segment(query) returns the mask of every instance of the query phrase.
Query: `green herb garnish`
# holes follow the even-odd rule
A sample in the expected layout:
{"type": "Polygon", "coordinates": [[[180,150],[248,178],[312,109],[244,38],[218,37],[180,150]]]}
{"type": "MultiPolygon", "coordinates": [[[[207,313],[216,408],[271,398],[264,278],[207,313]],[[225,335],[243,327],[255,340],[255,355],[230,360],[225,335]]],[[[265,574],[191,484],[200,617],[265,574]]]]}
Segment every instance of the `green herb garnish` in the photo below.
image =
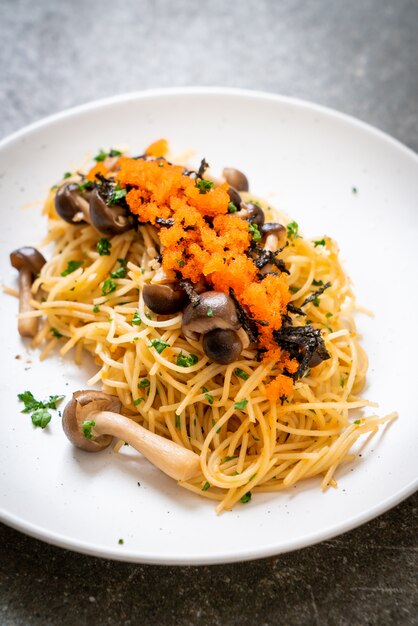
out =
{"type": "Polygon", "coordinates": [[[79,268],[84,264],[84,261],[69,260],[67,264],[67,268],[62,272],[61,271],[61,276],[64,277],[72,273],[79,268]]]}
{"type": "Polygon", "coordinates": [[[233,407],[239,410],[244,410],[246,407],[248,403],[248,400],[244,398],[244,399],[240,400],[242,401],[236,402],[233,407]]]}
{"type": "Polygon", "coordinates": [[[108,152],[105,152],[105,151],[101,149],[98,154],[93,158],[97,162],[102,162],[108,157],[112,157],[121,156],[122,152],[118,150],[112,149],[108,152]]]}
{"type": "Polygon", "coordinates": [[[64,336],[54,327],[51,327],[50,330],[51,334],[56,338],[60,338],[64,336]]]}
{"type": "Polygon", "coordinates": [[[63,179],[67,179],[72,176],[72,173],[70,172],[65,172],[63,176],[63,179]]]}
{"type": "Polygon", "coordinates": [[[142,321],[141,319],[138,311],[135,311],[131,322],[132,324],[137,326],[141,325],[142,321]]]}
{"type": "Polygon", "coordinates": [[[118,183],[113,190],[111,195],[109,199],[109,204],[115,204],[126,197],[127,193],[127,192],[126,188],[121,188],[118,183]]]}
{"type": "Polygon", "coordinates": [[[101,238],[97,244],[97,252],[98,252],[100,256],[110,256],[110,250],[112,246],[112,243],[106,238],[101,238]]]}
{"type": "Polygon", "coordinates": [[[114,271],[110,273],[111,278],[119,279],[120,278],[125,278],[127,273],[127,269],[126,268],[127,264],[127,260],[126,259],[118,258],[118,262],[120,263],[120,267],[114,271]]]}
{"type": "Polygon", "coordinates": [[[209,190],[213,188],[214,184],[212,181],[204,180],[205,179],[200,179],[196,181],[195,186],[199,189],[199,193],[202,194],[206,194],[209,190]]]}
{"type": "Polygon", "coordinates": [[[108,278],[104,282],[101,289],[103,295],[108,295],[116,290],[117,286],[116,284],[112,279],[108,278]]]}
{"type": "Polygon", "coordinates": [[[160,354],[168,347],[169,347],[169,343],[168,343],[163,340],[158,339],[154,339],[150,342],[149,347],[154,347],[156,351],[160,354]]]}
{"type": "Polygon", "coordinates": [[[133,404],[135,405],[133,406],[138,406],[143,400],[144,402],[144,398],[142,397],[138,397],[138,398],[134,400],[133,404]]]}
{"type": "Polygon", "coordinates": [[[146,378],[144,378],[139,381],[137,385],[139,389],[140,388],[146,388],[150,386],[150,381],[146,378]]]}
{"type": "Polygon", "coordinates": [[[262,237],[258,227],[257,224],[249,224],[249,232],[250,232],[252,236],[252,240],[255,242],[260,241],[262,237]]]}
{"type": "Polygon", "coordinates": [[[313,283],[312,281],[313,286],[323,286],[323,284],[324,284],[322,280],[317,280],[313,279],[313,283]]]}
{"type": "Polygon", "coordinates": [[[251,491],[250,491],[246,493],[240,498],[241,503],[245,504],[249,502],[250,501],[252,496],[251,491]]]}
{"type": "Polygon", "coordinates": [[[235,455],[231,456],[227,456],[222,459],[221,460],[221,464],[225,463],[232,460],[236,458],[238,458],[239,455],[235,455]]]}
{"type": "Polygon", "coordinates": [[[94,304],[93,309],[92,309],[94,313],[96,313],[100,312],[100,309],[98,304],[94,304]]]}
{"type": "Polygon", "coordinates": [[[197,356],[191,353],[188,357],[181,352],[177,355],[176,364],[181,367],[190,367],[196,364],[199,360],[197,356]]]}
{"type": "Polygon", "coordinates": [[[55,395],[49,396],[48,401],[39,401],[34,398],[33,394],[29,391],[25,391],[25,392],[18,394],[18,399],[24,403],[25,407],[22,413],[29,413],[38,409],[56,409],[56,405],[66,396],[62,395],[55,395]]]}
{"type": "Polygon", "coordinates": [[[313,241],[314,247],[323,246],[327,245],[325,239],[322,239],[320,240],[313,241]]]}
{"type": "Polygon", "coordinates": [[[179,429],[181,425],[180,417],[181,416],[177,415],[175,417],[175,426],[178,430],[179,429]]]}
{"type": "Polygon", "coordinates": [[[228,213],[234,213],[238,211],[237,207],[231,201],[228,205],[228,213]]]}
{"type": "Polygon", "coordinates": [[[84,436],[88,439],[92,440],[93,438],[92,429],[95,425],[95,421],[93,420],[87,420],[82,423],[82,431],[84,436]]]}
{"type": "Polygon", "coordinates": [[[247,380],[248,379],[250,375],[243,370],[239,368],[236,368],[234,371],[235,375],[243,380],[247,380]]]}
{"type": "Polygon", "coordinates": [[[213,394],[212,396],[209,392],[208,394],[208,390],[206,387],[202,387],[202,392],[204,392],[204,396],[205,398],[209,403],[211,406],[213,403],[213,394]]]}
{"type": "Polygon", "coordinates": [[[287,232],[288,238],[293,239],[299,238],[300,236],[298,232],[298,225],[296,221],[291,221],[287,226],[287,232]]]}
{"type": "Polygon", "coordinates": [[[51,419],[51,415],[48,410],[44,409],[38,409],[32,414],[31,418],[32,422],[35,427],[40,427],[43,429],[48,425],[51,419]]]}
{"type": "Polygon", "coordinates": [[[206,481],[202,488],[202,491],[206,491],[210,488],[210,484],[207,482],[206,481]]]}
{"type": "Polygon", "coordinates": [[[358,425],[362,422],[361,421],[360,419],[357,420],[356,421],[355,419],[354,424],[358,425]]]}
{"type": "Polygon", "coordinates": [[[206,315],[209,317],[214,317],[214,315],[213,311],[211,307],[208,307],[207,310],[206,315]]]}

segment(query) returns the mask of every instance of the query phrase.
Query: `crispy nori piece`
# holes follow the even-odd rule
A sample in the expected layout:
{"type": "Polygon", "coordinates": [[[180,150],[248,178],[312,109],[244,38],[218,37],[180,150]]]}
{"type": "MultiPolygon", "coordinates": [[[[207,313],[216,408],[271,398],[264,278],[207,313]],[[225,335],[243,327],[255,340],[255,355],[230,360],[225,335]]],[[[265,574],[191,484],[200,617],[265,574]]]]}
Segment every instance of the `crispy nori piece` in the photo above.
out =
{"type": "Polygon", "coordinates": [[[292,313],[299,315],[307,316],[306,315],[306,313],[300,308],[296,306],[291,303],[289,303],[287,307],[287,310],[292,313]]]}
{"type": "Polygon", "coordinates": [[[273,333],[274,338],[280,347],[288,352],[291,358],[296,358],[300,364],[295,377],[300,377],[304,375],[314,354],[318,364],[323,361],[331,358],[326,348],[319,329],[315,329],[310,325],[304,326],[284,326],[273,333]]]}
{"type": "Polygon", "coordinates": [[[331,286],[331,282],[327,281],[329,282],[326,283],[317,290],[311,294],[305,299],[301,305],[301,307],[302,307],[311,302],[317,297],[322,294],[325,290],[331,286]]]}
{"type": "Polygon", "coordinates": [[[205,171],[210,167],[207,161],[206,161],[204,157],[201,161],[198,171],[197,170],[198,177],[203,178],[205,171]]]}
{"type": "Polygon", "coordinates": [[[195,291],[193,284],[189,279],[183,279],[179,281],[179,283],[181,287],[186,293],[193,307],[197,306],[200,302],[200,298],[199,294],[195,291]]]}
{"type": "Polygon", "coordinates": [[[243,307],[239,302],[235,294],[234,290],[230,287],[229,294],[235,304],[237,311],[237,315],[239,320],[241,324],[248,336],[250,342],[256,342],[258,337],[259,333],[257,323],[243,307]]]}
{"type": "Polygon", "coordinates": [[[262,269],[264,267],[269,264],[273,265],[279,269],[282,272],[289,274],[289,271],[286,266],[284,260],[276,258],[283,250],[287,246],[287,242],[286,245],[273,252],[265,249],[256,244],[251,246],[249,250],[251,257],[254,263],[258,269],[262,269]]]}

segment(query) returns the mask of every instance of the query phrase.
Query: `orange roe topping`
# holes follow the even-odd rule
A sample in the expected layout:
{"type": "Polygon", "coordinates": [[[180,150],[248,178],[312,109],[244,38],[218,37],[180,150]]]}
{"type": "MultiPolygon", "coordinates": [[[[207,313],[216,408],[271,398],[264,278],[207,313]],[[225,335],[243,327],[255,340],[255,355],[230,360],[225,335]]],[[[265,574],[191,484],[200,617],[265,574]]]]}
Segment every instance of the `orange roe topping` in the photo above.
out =
{"type": "MultiPolygon", "coordinates": [[[[140,222],[157,225],[156,218],[171,219],[174,223],[171,227],[159,227],[159,236],[162,247],[162,265],[165,271],[174,270],[185,279],[189,279],[195,284],[203,280],[211,285],[214,290],[227,293],[233,289],[240,304],[248,311],[258,324],[259,335],[258,344],[264,351],[264,360],[277,362],[291,374],[298,370],[297,360],[290,360],[286,352],[281,351],[274,339],[273,332],[280,328],[291,296],[284,275],[267,275],[261,282],[258,276],[258,270],[251,258],[246,254],[250,246],[252,236],[247,222],[228,212],[229,198],[227,182],[214,188],[207,180],[207,186],[201,186],[192,178],[184,174],[181,166],[173,165],[162,159],[147,160],[120,157],[115,181],[122,187],[129,186],[126,201],[132,213],[138,216],[140,222]]],[[[292,391],[292,378],[280,375],[267,386],[268,396],[273,402],[292,391]]],[[[146,154],[159,157],[168,150],[163,140],[159,140],[147,148],[146,154]]],[[[104,164],[100,163],[88,174],[94,178],[94,173],[103,173],[104,164]]]]}
{"type": "Polygon", "coordinates": [[[149,156],[161,157],[166,155],[168,151],[168,143],[166,139],[159,139],[151,144],[146,148],[145,153],[148,157],[149,156]]]}
{"type": "Polygon", "coordinates": [[[293,387],[293,382],[291,378],[282,374],[280,374],[274,379],[266,386],[266,394],[268,399],[273,403],[275,403],[285,396],[286,397],[290,395],[292,391],[293,387]]]}

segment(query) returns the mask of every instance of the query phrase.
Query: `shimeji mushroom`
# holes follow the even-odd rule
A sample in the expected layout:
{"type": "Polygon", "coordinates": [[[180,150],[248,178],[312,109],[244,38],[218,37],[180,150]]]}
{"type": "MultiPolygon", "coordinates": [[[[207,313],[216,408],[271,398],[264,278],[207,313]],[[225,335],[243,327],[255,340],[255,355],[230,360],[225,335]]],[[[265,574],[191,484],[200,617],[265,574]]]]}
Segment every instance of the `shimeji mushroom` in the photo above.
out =
{"type": "Polygon", "coordinates": [[[62,420],[63,429],[70,442],[80,449],[91,452],[98,452],[109,446],[114,436],[123,440],[145,456],[152,463],[167,475],[177,480],[187,480],[200,473],[200,460],[198,455],[192,451],[179,445],[174,442],[147,430],[129,418],[120,414],[121,404],[117,397],[101,392],[93,390],[73,392],[73,397],[64,409],[62,420]]]}
{"type": "Polygon", "coordinates": [[[176,281],[175,273],[170,270],[168,274],[158,263],[158,266],[151,283],[143,285],[142,295],[145,303],[152,312],[162,315],[168,315],[176,313],[182,310],[187,300],[187,294],[176,281]]]}
{"type": "MultiPolygon", "coordinates": [[[[33,247],[23,247],[13,251],[10,255],[11,264],[19,271],[19,313],[26,313],[33,310],[30,301],[32,296],[31,292],[31,288],[34,276],[38,275],[46,261],[42,254],[33,247]]],[[[18,330],[20,335],[24,337],[34,337],[37,331],[38,320],[35,316],[31,318],[22,318],[18,320],[18,330]]]]}
{"type": "Polygon", "coordinates": [[[247,178],[244,173],[239,170],[235,168],[227,168],[229,167],[223,169],[222,175],[227,182],[238,191],[249,191],[249,183],[247,178]]]}
{"type": "Polygon", "coordinates": [[[212,360],[221,364],[227,364],[237,360],[243,348],[249,343],[248,338],[239,321],[235,305],[231,297],[221,292],[210,291],[200,294],[197,306],[190,304],[186,307],[183,314],[182,329],[185,336],[192,340],[196,340],[203,334],[203,348],[207,356],[212,360]]]}

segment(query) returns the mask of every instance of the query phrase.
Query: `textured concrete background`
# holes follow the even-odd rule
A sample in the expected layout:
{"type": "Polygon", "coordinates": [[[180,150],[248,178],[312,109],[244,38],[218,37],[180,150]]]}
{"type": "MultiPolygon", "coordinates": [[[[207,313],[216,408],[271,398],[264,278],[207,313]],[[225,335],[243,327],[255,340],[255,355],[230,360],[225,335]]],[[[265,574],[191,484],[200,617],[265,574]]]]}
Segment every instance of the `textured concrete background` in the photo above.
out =
{"type": "MultiPolygon", "coordinates": [[[[308,0],[260,1],[132,0],[74,0],[70,2],[51,0],[0,0],[0,137],[46,115],[95,98],[151,87],[194,85],[219,85],[260,89],[305,98],[350,113],[385,130],[417,151],[418,147],[418,3],[411,0],[308,0]]],[[[417,566],[418,562],[417,519],[418,499],[416,495],[382,517],[337,539],[298,552],[252,563],[196,568],[168,568],[117,563],[74,554],[33,540],[0,525],[0,625],[89,624],[214,624],[353,625],[418,624],[417,566]]]]}

